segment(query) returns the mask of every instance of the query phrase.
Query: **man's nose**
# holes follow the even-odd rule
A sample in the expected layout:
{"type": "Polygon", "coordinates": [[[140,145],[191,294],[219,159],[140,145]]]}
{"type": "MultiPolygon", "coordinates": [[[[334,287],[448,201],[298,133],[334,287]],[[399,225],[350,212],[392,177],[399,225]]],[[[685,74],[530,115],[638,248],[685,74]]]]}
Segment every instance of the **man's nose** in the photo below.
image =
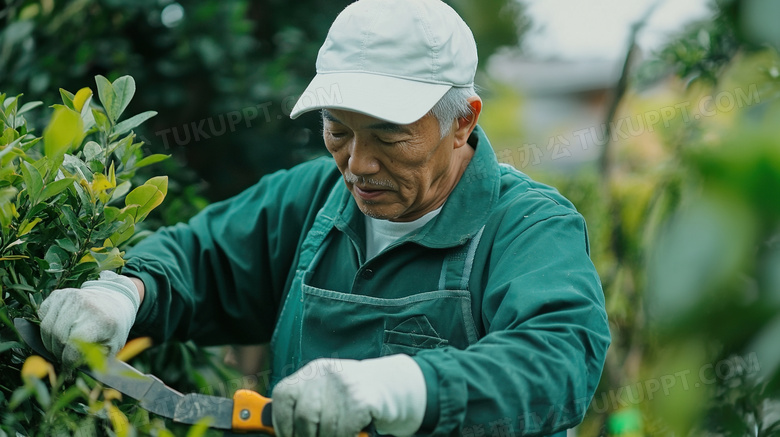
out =
{"type": "Polygon", "coordinates": [[[370,145],[369,145],[357,138],[353,138],[352,143],[350,146],[350,157],[348,163],[348,167],[351,173],[357,176],[364,176],[376,174],[379,170],[379,163],[370,145]]]}

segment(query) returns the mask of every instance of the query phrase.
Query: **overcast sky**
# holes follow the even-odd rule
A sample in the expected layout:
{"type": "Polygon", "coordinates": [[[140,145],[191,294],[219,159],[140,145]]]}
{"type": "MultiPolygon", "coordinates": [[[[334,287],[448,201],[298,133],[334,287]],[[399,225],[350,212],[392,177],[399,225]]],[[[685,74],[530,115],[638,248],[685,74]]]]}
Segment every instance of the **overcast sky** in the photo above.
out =
{"type": "MultiPolygon", "coordinates": [[[[570,59],[615,59],[624,56],[626,43],[632,23],[637,21],[656,0],[522,0],[527,6],[527,10],[533,21],[533,29],[524,37],[529,54],[543,58],[554,57],[570,59]]],[[[706,0],[662,0],[641,35],[639,42],[643,49],[652,50],[664,41],[664,36],[679,29],[686,23],[692,20],[708,17],[711,13],[706,0]]]]}

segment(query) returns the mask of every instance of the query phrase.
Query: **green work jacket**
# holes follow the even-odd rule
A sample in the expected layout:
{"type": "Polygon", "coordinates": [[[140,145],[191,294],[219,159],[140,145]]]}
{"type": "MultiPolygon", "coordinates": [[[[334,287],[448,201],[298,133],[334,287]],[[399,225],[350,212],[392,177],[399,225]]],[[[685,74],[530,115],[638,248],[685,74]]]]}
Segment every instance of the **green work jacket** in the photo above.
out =
{"type": "Polygon", "coordinates": [[[236,197],[209,206],[187,223],[163,228],[130,250],[124,273],[141,278],[147,289],[134,328],[134,335],[150,335],[160,341],[167,339],[192,340],[204,345],[272,343],[274,383],[317,356],[361,359],[396,353],[411,354],[423,371],[429,400],[421,435],[492,435],[553,434],[580,423],[599,381],[610,337],[600,281],[590,258],[585,222],[574,206],[553,188],[537,182],[512,167],[498,163],[484,131],[478,126],[469,141],[476,153],[437,217],[367,261],[365,254],[364,217],[347,190],[332,158],[321,158],[267,176],[236,197]],[[300,291],[301,276],[305,276],[303,295],[300,291]],[[403,303],[391,307],[382,302],[403,303]]]}

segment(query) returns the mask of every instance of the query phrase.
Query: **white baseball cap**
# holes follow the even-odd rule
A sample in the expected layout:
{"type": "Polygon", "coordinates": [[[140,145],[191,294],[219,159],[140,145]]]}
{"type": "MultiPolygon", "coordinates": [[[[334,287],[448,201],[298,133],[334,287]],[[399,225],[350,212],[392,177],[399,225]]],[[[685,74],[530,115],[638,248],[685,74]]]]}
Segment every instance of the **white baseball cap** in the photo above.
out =
{"type": "Polygon", "coordinates": [[[473,87],[478,58],[476,46],[471,30],[452,8],[440,0],[359,0],[345,8],[334,21],[319,52],[316,64],[316,75],[295,105],[290,116],[294,119],[304,112],[325,108],[342,109],[361,113],[397,124],[413,123],[427,114],[451,87],[473,87]]]}

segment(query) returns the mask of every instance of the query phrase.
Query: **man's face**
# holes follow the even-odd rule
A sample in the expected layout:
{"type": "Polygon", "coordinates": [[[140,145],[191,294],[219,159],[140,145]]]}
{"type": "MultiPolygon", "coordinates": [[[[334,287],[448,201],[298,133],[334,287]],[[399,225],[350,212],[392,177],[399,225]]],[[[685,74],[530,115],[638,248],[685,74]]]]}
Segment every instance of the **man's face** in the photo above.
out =
{"type": "Polygon", "coordinates": [[[453,132],[441,139],[438,120],[430,114],[409,125],[392,124],[363,114],[342,110],[331,109],[323,111],[323,133],[325,145],[334,158],[347,186],[361,211],[371,217],[396,221],[411,221],[441,206],[460,176],[459,161],[454,159],[454,137],[453,132]]]}

